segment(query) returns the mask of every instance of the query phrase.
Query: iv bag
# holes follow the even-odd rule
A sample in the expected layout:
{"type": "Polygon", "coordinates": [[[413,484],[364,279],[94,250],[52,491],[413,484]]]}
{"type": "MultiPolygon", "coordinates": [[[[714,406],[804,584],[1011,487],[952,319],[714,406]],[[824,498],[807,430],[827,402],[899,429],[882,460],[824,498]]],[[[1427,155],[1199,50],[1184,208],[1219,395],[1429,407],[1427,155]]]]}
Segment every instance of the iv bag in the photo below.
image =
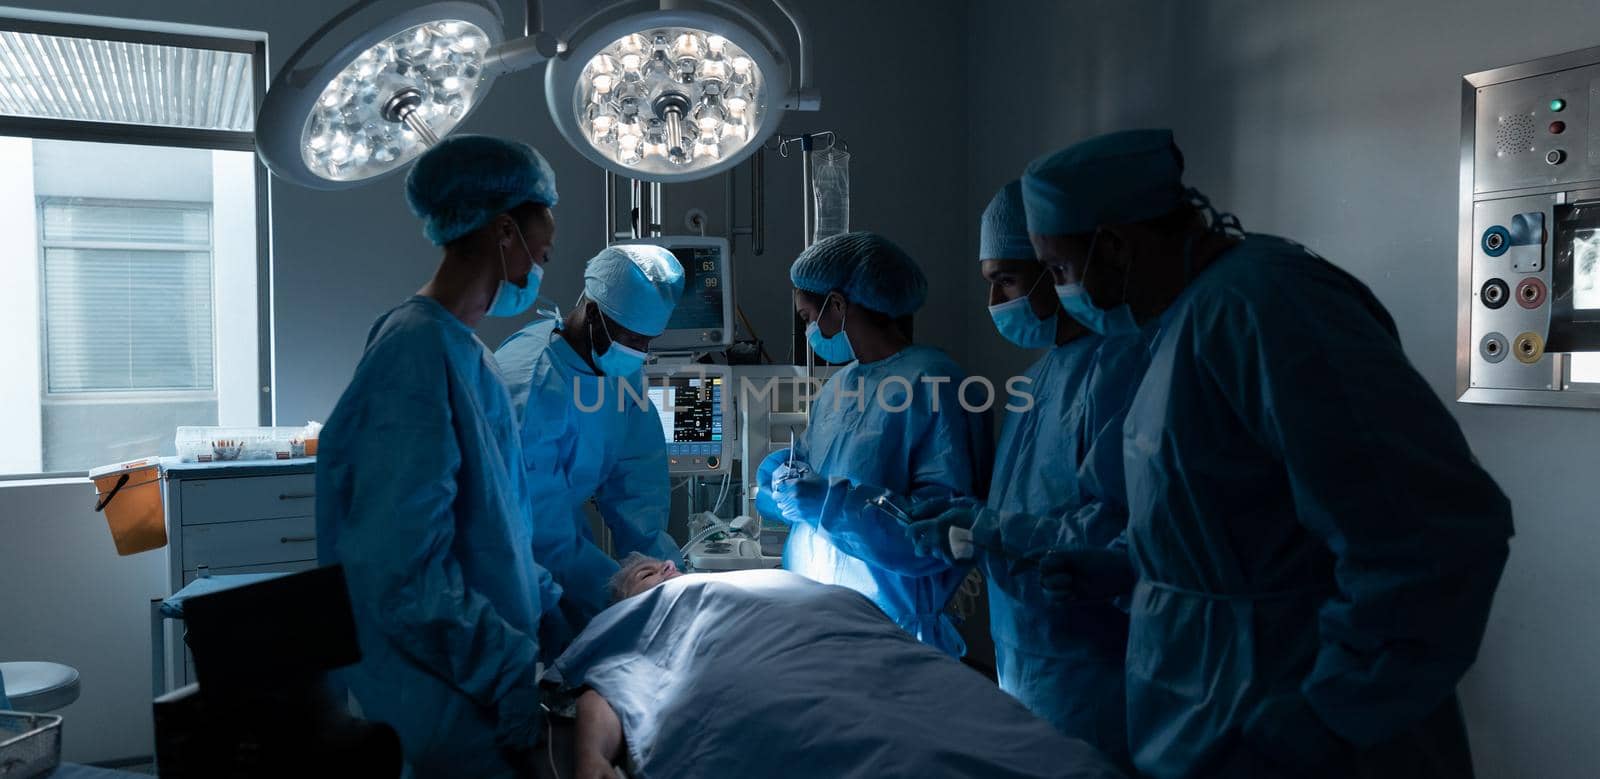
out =
{"type": "Polygon", "coordinates": [[[812,196],[814,204],[815,222],[812,242],[849,231],[849,152],[839,148],[829,148],[813,153],[812,158],[812,196]]]}

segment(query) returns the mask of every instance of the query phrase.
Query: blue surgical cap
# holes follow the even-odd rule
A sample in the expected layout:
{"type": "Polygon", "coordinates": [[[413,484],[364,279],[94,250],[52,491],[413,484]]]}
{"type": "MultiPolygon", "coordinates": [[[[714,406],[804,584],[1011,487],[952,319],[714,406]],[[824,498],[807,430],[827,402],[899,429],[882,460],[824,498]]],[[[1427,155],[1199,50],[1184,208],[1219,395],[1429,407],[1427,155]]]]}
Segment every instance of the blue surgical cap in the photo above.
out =
{"type": "Polygon", "coordinates": [[[1030,260],[1035,258],[1035,253],[1029,238],[1022,198],[1021,182],[1014,180],[1001,189],[993,198],[982,215],[980,230],[979,260],[1030,260]]]}
{"type": "Polygon", "coordinates": [[[1125,224],[1154,218],[1178,209],[1186,201],[1182,182],[1183,160],[1169,129],[1124,131],[1090,138],[1035,161],[1027,167],[1021,182],[1028,232],[1040,235],[1068,235],[1088,233],[1104,225],[1125,224]]]}
{"type": "Polygon", "coordinates": [[[494,216],[527,202],[550,206],[558,202],[554,173],[542,156],[528,144],[488,136],[459,135],[446,138],[420,156],[406,178],[406,198],[411,211],[424,222],[424,234],[435,245],[443,246],[487,224],[494,216]]]}
{"type": "Polygon", "coordinates": [[[685,286],[683,268],[671,252],[661,246],[637,244],[612,246],[603,250],[588,262],[585,269],[585,296],[596,303],[606,316],[631,331],[649,337],[660,335],[665,329],[685,286]]]}
{"type": "Polygon", "coordinates": [[[795,287],[821,296],[838,289],[851,301],[892,317],[904,316],[916,312],[926,299],[927,281],[919,267],[901,248],[882,236],[869,232],[852,232],[828,237],[807,248],[791,265],[790,276],[795,287]]]}

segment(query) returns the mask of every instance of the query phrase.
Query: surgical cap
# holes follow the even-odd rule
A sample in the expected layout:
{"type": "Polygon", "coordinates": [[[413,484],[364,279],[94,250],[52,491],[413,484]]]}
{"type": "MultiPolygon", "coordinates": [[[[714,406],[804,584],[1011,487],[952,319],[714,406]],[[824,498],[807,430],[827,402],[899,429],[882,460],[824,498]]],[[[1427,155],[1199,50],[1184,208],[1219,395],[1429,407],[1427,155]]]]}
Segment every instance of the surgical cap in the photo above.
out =
{"type": "Polygon", "coordinates": [[[649,337],[660,335],[665,329],[685,286],[683,268],[670,251],[659,246],[639,244],[611,246],[603,250],[588,262],[585,269],[585,296],[596,303],[606,316],[631,331],[649,337]]]}
{"type": "Polygon", "coordinates": [[[1022,198],[1021,182],[1014,180],[1001,189],[993,198],[982,215],[980,230],[979,260],[1006,260],[1035,259],[1035,253],[1029,238],[1022,198]]]}
{"type": "Polygon", "coordinates": [[[1137,222],[1161,216],[1183,206],[1185,195],[1181,178],[1184,162],[1169,129],[1124,131],[1091,138],[1032,162],[1022,177],[1022,190],[1028,231],[1040,235],[1068,235],[1088,233],[1101,226],[1137,222]]]}
{"type": "Polygon", "coordinates": [[[852,232],[828,237],[807,248],[791,265],[790,276],[795,288],[822,295],[838,289],[851,301],[892,317],[904,316],[916,312],[926,299],[927,281],[919,267],[901,248],[882,236],[869,232],[852,232]]]}
{"type": "Polygon", "coordinates": [[[424,222],[424,234],[435,245],[443,246],[487,224],[494,216],[527,202],[550,206],[558,202],[554,173],[542,156],[528,144],[488,136],[458,135],[444,139],[421,156],[407,176],[406,197],[411,211],[424,222]]]}

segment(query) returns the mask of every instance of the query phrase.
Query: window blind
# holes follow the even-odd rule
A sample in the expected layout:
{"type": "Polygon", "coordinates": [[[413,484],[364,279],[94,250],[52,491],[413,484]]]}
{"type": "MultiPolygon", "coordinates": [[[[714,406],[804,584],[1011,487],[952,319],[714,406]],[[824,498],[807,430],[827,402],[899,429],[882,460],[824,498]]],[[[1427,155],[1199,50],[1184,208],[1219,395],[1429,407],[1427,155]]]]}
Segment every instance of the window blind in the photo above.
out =
{"type": "Polygon", "coordinates": [[[46,202],[42,208],[45,352],[48,391],[52,394],[119,391],[198,391],[214,389],[214,356],[212,272],[209,208],[193,206],[103,205],[80,202],[46,202]]]}

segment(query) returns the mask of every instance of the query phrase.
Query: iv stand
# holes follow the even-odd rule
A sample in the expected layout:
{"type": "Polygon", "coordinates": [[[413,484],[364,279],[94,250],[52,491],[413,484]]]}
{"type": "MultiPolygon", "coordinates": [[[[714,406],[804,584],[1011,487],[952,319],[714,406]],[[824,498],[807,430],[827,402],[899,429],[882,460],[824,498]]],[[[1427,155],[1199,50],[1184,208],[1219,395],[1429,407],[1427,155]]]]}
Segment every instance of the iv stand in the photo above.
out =
{"type": "MultiPolygon", "coordinates": [[[[829,129],[813,133],[804,133],[797,136],[779,136],[777,146],[780,156],[789,157],[788,148],[791,143],[799,143],[801,150],[802,175],[803,233],[802,239],[803,248],[809,248],[814,242],[816,216],[812,190],[812,159],[818,139],[826,137],[827,145],[823,148],[831,148],[837,139],[835,133],[829,129]]],[[[799,365],[798,356],[803,353],[805,357],[806,378],[808,382],[814,379],[816,366],[816,356],[805,341],[805,325],[797,312],[791,321],[791,363],[799,365]]],[[[801,404],[801,411],[809,412],[810,392],[808,388],[805,402],[801,404]]]]}

